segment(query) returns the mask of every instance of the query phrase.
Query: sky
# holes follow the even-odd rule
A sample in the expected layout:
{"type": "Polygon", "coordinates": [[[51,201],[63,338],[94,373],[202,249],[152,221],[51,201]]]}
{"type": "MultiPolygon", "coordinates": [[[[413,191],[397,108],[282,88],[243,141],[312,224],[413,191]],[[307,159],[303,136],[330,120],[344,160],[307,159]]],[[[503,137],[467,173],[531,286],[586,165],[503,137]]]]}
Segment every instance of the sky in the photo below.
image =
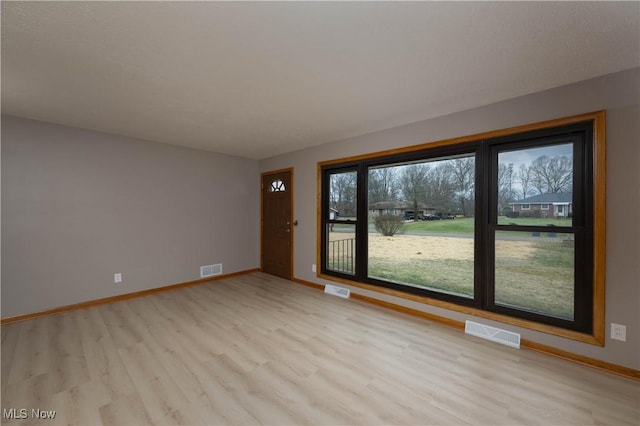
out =
{"type": "Polygon", "coordinates": [[[545,155],[549,157],[564,156],[573,157],[573,146],[570,142],[565,144],[554,145],[538,148],[531,148],[500,152],[498,162],[506,164],[513,163],[513,168],[515,171],[519,170],[521,164],[528,166],[532,164],[534,160],[541,156],[545,155]]]}

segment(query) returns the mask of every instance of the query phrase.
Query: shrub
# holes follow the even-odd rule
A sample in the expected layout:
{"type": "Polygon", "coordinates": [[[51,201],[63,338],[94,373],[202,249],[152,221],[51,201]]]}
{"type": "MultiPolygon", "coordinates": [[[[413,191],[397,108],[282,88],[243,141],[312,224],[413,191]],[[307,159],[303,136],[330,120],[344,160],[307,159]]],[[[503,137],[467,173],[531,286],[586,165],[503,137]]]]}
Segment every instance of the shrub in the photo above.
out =
{"type": "Polygon", "coordinates": [[[520,212],[520,217],[527,218],[540,218],[541,216],[541,212],[537,210],[530,210],[532,211],[528,211],[520,212]]]}
{"type": "Polygon", "coordinates": [[[382,214],[375,217],[374,222],[375,229],[383,235],[386,236],[392,236],[402,230],[404,226],[404,222],[403,217],[389,214],[382,214]]]}

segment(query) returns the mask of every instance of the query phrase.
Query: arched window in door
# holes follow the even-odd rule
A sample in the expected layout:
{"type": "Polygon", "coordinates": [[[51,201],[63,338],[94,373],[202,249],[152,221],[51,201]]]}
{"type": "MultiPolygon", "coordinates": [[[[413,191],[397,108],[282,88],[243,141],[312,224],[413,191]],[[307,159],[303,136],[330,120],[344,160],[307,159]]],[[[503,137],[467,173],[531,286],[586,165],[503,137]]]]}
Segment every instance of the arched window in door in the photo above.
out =
{"type": "Polygon", "coordinates": [[[275,179],[277,180],[272,181],[269,189],[270,192],[283,192],[287,190],[283,181],[279,179],[275,179]]]}

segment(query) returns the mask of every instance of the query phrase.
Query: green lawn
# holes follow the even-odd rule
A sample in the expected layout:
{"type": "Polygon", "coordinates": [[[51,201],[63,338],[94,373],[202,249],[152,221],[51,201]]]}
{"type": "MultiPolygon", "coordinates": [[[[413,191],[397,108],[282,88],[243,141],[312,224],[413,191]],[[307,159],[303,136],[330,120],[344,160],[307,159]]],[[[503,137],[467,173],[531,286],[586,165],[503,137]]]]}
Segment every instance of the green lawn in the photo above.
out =
{"type": "Polygon", "coordinates": [[[550,225],[559,226],[565,226],[569,227],[572,226],[572,218],[557,218],[559,219],[552,218],[516,218],[498,217],[498,225],[505,225],[514,224],[526,226],[546,226],[550,225]]]}
{"type": "Polygon", "coordinates": [[[574,289],[574,249],[557,242],[535,242],[531,243],[536,250],[528,257],[516,258],[496,254],[495,291],[496,303],[513,306],[564,318],[573,319],[574,289]]]}
{"type": "Polygon", "coordinates": [[[442,220],[428,221],[406,222],[405,224],[404,231],[429,232],[449,233],[456,234],[472,234],[474,231],[474,218],[458,218],[454,220],[442,220]]]}
{"type": "Polygon", "coordinates": [[[473,260],[449,259],[432,259],[399,261],[393,261],[383,257],[369,257],[369,276],[383,279],[402,284],[410,284],[415,287],[420,287],[454,294],[466,297],[473,298],[473,260]]]}
{"type": "MultiPolygon", "coordinates": [[[[522,241],[516,242],[526,254],[515,254],[509,250],[501,251],[498,246],[496,255],[495,284],[496,303],[568,319],[573,319],[574,289],[574,250],[560,241],[544,241],[522,241]]],[[[410,259],[393,260],[383,254],[370,253],[369,264],[369,276],[383,279],[402,284],[469,297],[473,297],[473,259],[437,259],[426,257],[420,260],[410,259]]]]}
{"type": "MultiPolygon", "coordinates": [[[[556,233],[552,235],[545,232],[538,238],[521,239],[506,238],[520,252],[516,254],[512,245],[502,251],[499,247],[502,237],[496,243],[495,287],[496,303],[568,319],[573,318],[574,292],[574,251],[571,239],[566,234],[556,233]]],[[[402,284],[455,294],[473,298],[473,259],[431,258],[427,255],[421,260],[400,258],[389,256],[384,251],[379,253],[369,252],[369,276],[375,277],[402,284]]],[[[403,233],[417,232],[452,234],[474,234],[474,218],[458,218],[453,220],[405,222],[403,233]]],[[[545,226],[552,223],[557,226],[571,226],[571,219],[519,218],[513,219],[500,217],[499,224],[508,224],[515,220],[521,226],[545,226]]],[[[511,237],[516,236],[532,237],[530,232],[499,231],[500,235],[511,237]]],[[[354,231],[353,225],[336,225],[336,231],[354,231]]]]}
{"type": "MultiPolygon", "coordinates": [[[[474,218],[458,218],[454,220],[442,220],[428,221],[406,222],[404,229],[405,231],[428,232],[436,232],[458,234],[469,234],[474,232],[474,218]]],[[[498,225],[506,225],[514,223],[518,225],[527,226],[547,226],[551,224],[560,227],[564,226],[569,227],[572,225],[572,219],[534,218],[514,218],[498,217],[498,225]]]]}

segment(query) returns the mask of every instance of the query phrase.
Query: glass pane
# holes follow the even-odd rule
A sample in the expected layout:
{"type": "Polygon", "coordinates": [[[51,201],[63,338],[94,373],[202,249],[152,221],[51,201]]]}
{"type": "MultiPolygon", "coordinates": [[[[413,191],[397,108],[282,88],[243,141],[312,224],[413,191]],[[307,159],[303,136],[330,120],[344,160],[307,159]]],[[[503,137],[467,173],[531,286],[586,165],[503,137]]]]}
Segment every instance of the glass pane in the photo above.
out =
{"type": "Polygon", "coordinates": [[[329,176],[329,202],[330,214],[342,220],[355,220],[357,212],[356,208],[357,190],[357,172],[352,171],[350,172],[334,173],[329,176]]]}
{"type": "Polygon", "coordinates": [[[283,192],[286,190],[285,185],[283,181],[279,179],[273,180],[270,186],[270,192],[283,192]]]}
{"type": "Polygon", "coordinates": [[[573,234],[565,233],[557,233],[550,230],[550,232],[522,232],[500,231],[496,232],[495,251],[495,304],[506,306],[570,320],[574,319],[574,263],[575,255],[573,234]]]}
{"type": "Polygon", "coordinates": [[[562,144],[500,152],[498,156],[498,224],[504,225],[511,224],[535,226],[571,226],[573,213],[572,193],[573,189],[573,146],[571,142],[562,144]]]}
{"type": "Polygon", "coordinates": [[[369,222],[368,245],[368,276],[404,285],[472,298],[474,293],[474,219],[475,157],[471,155],[403,164],[397,164],[369,169],[368,181],[368,210],[369,222]]]}
{"type": "Polygon", "coordinates": [[[356,248],[355,231],[355,225],[349,224],[339,224],[329,223],[327,226],[327,238],[326,268],[329,270],[349,274],[355,274],[355,252],[356,248]]]}

